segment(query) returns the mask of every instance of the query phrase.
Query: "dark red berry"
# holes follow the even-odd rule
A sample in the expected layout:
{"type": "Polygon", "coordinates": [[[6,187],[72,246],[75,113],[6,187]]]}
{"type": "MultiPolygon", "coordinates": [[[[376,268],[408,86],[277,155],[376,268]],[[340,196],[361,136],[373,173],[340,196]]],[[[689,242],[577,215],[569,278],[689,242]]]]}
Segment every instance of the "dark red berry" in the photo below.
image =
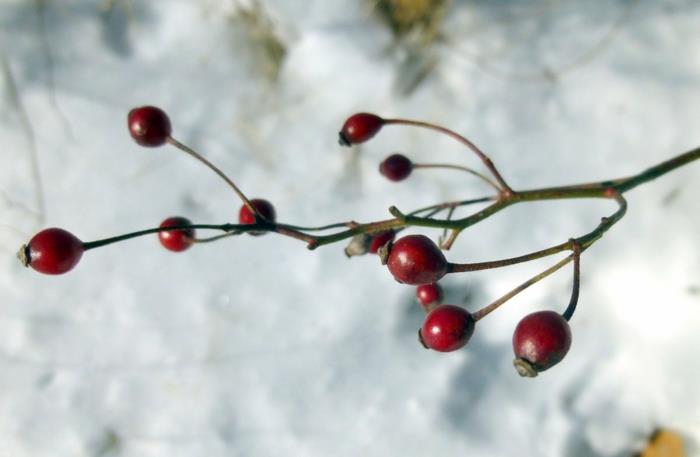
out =
{"type": "Polygon", "coordinates": [[[441,286],[437,283],[431,283],[418,286],[416,289],[416,296],[419,303],[423,308],[424,310],[429,311],[438,305],[440,305],[443,299],[443,291],[441,286]]]}
{"type": "MultiPolygon", "coordinates": [[[[274,206],[269,201],[262,199],[253,199],[249,201],[268,222],[275,222],[276,218],[276,212],[274,206]]],[[[247,225],[256,223],[256,216],[244,203],[239,210],[239,223],[242,224],[247,225]]],[[[247,232],[250,234],[256,236],[265,234],[267,232],[247,232]]]]}
{"type": "Polygon", "coordinates": [[[385,121],[380,117],[376,115],[368,113],[358,113],[349,117],[345,122],[339,134],[339,143],[344,146],[348,146],[365,142],[372,138],[382,127],[385,121]]]}
{"type": "MultiPolygon", "coordinates": [[[[158,232],[158,236],[161,243],[166,249],[175,252],[180,252],[186,250],[194,243],[195,237],[195,228],[187,228],[185,229],[178,229],[158,232]]],[[[191,221],[189,219],[182,217],[171,217],[164,220],[160,225],[160,227],[174,227],[191,225],[191,221]]]]}
{"type": "Polygon", "coordinates": [[[369,248],[369,252],[375,254],[379,251],[378,250],[388,242],[394,239],[396,232],[393,230],[388,230],[386,231],[380,232],[373,235],[371,241],[369,248]]]}
{"type": "Polygon", "coordinates": [[[59,228],[49,228],[43,230],[35,235],[26,246],[23,246],[18,255],[25,266],[31,266],[34,270],[46,274],[56,275],[65,273],[72,269],[79,261],[84,251],[83,245],[82,241],[69,232],[59,228]]]}
{"type": "Polygon", "coordinates": [[[394,242],[387,258],[387,266],[394,277],[398,282],[413,285],[427,284],[436,282],[446,274],[448,269],[448,263],[439,247],[429,238],[423,235],[408,235],[394,242]]]}
{"type": "Polygon", "coordinates": [[[424,346],[431,349],[442,352],[450,352],[458,349],[464,346],[468,341],[472,335],[475,327],[475,322],[471,314],[466,310],[458,306],[445,304],[439,306],[434,309],[427,315],[423,325],[419,332],[419,337],[424,346]]]}
{"type": "Polygon", "coordinates": [[[400,181],[405,179],[411,174],[413,167],[412,161],[405,156],[400,154],[394,154],[387,157],[384,161],[380,163],[379,168],[380,173],[388,179],[392,181],[400,181]]]}
{"type": "Polygon", "coordinates": [[[538,372],[546,370],[560,362],[566,356],[571,344],[571,332],[568,322],[559,314],[553,311],[541,311],[527,315],[518,323],[513,336],[513,346],[516,358],[513,363],[521,376],[535,377],[538,372]]]}
{"type": "Polygon", "coordinates": [[[166,142],[172,131],[170,120],[165,112],[159,108],[152,106],[143,106],[131,110],[128,115],[128,126],[130,134],[139,145],[149,147],[154,147],[162,145],[166,142]]]}

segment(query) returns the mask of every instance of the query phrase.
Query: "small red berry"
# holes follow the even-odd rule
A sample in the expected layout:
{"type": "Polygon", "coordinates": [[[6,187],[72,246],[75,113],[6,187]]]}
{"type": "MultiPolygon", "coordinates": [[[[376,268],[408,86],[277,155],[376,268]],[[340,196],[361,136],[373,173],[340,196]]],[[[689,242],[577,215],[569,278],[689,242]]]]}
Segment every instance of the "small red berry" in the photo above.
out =
{"type": "Polygon", "coordinates": [[[22,247],[18,255],[25,266],[30,266],[35,270],[45,274],[56,275],[65,273],[72,269],[79,261],[84,251],[83,245],[82,241],[69,232],[59,228],[47,228],[38,233],[29,241],[28,245],[22,247]]]}
{"type": "Polygon", "coordinates": [[[411,174],[413,167],[413,163],[406,156],[399,154],[394,154],[387,157],[384,161],[380,163],[379,168],[380,173],[388,179],[392,181],[400,181],[405,179],[411,174]]]}
{"type": "MultiPolygon", "coordinates": [[[[162,245],[167,249],[174,252],[180,252],[189,248],[193,243],[195,239],[195,229],[191,228],[187,228],[185,229],[178,229],[158,232],[158,237],[162,245]]],[[[160,227],[173,227],[191,225],[191,221],[189,219],[182,217],[171,217],[164,220],[160,225],[160,227]]]]}
{"type": "Polygon", "coordinates": [[[384,124],[385,120],[376,115],[368,113],[358,113],[349,117],[345,122],[339,134],[339,143],[344,146],[348,146],[365,142],[377,134],[384,124]]]}
{"type": "Polygon", "coordinates": [[[143,106],[131,110],[128,115],[128,125],[129,131],[133,139],[141,146],[152,147],[161,146],[166,142],[172,131],[170,120],[165,112],[159,108],[152,106],[143,106]]]}
{"type": "Polygon", "coordinates": [[[428,348],[441,352],[449,352],[454,351],[464,346],[468,341],[472,335],[475,327],[475,322],[471,314],[463,308],[453,305],[439,305],[427,315],[423,325],[419,332],[420,341],[428,348]]]}
{"type": "Polygon", "coordinates": [[[448,263],[439,247],[429,238],[423,235],[408,235],[394,242],[387,258],[387,266],[394,277],[398,282],[413,285],[427,284],[436,282],[446,274],[448,269],[448,263]]]}
{"type": "Polygon", "coordinates": [[[424,310],[429,311],[441,304],[444,297],[442,287],[437,283],[431,283],[418,286],[416,289],[416,296],[419,303],[422,306],[424,310]]]}
{"type": "MultiPolygon", "coordinates": [[[[274,206],[269,201],[262,199],[253,199],[249,201],[268,222],[275,222],[276,218],[276,212],[274,206]]],[[[247,225],[256,223],[256,216],[244,203],[239,210],[239,223],[242,224],[247,225]]],[[[265,234],[267,232],[247,232],[250,234],[256,236],[265,234]]]]}
{"type": "Polygon", "coordinates": [[[571,344],[571,332],[568,322],[559,314],[553,311],[539,311],[526,316],[517,324],[513,337],[513,346],[516,358],[514,364],[520,376],[534,377],[539,372],[546,370],[560,362],[566,356],[571,344]]]}
{"type": "Polygon", "coordinates": [[[386,231],[380,232],[373,235],[371,241],[369,248],[369,252],[375,254],[377,253],[379,249],[387,243],[395,238],[396,232],[393,230],[388,230],[386,231]]]}

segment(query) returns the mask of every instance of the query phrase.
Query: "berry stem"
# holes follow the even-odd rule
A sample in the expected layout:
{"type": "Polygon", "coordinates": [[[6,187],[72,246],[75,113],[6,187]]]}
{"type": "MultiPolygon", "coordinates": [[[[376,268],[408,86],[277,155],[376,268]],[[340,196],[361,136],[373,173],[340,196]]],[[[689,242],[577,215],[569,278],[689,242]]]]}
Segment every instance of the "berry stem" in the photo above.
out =
{"type": "Polygon", "coordinates": [[[343,222],[330,224],[322,226],[314,227],[305,227],[293,225],[285,224],[278,223],[277,226],[288,229],[300,231],[323,231],[332,229],[337,228],[349,228],[359,225],[353,221],[348,222],[343,222]]]}
{"type": "Polygon", "coordinates": [[[581,247],[579,243],[574,240],[571,240],[572,244],[573,268],[573,281],[571,297],[569,303],[562,316],[566,321],[570,320],[574,313],[578,302],[580,285],[580,265],[581,247]]]}
{"type": "Polygon", "coordinates": [[[197,238],[193,239],[192,243],[207,243],[216,241],[233,236],[239,235],[243,233],[243,232],[236,231],[232,231],[226,233],[214,236],[203,238],[197,238]]]}
{"type": "MultiPolygon", "coordinates": [[[[447,229],[443,229],[443,234],[439,237],[439,241],[438,243],[441,247],[442,245],[444,240],[446,239],[448,231],[447,229]]],[[[446,220],[450,220],[452,217],[456,208],[455,206],[451,206],[450,208],[449,206],[447,217],[446,215],[446,220]]]]}
{"type": "Polygon", "coordinates": [[[422,216],[427,218],[433,215],[437,212],[454,207],[464,206],[498,200],[494,197],[482,197],[480,198],[473,199],[451,202],[446,202],[421,208],[412,211],[407,214],[409,216],[416,216],[421,213],[428,212],[429,216],[428,215],[422,216]]]}
{"type": "Polygon", "coordinates": [[[248,209],[259,218],[265,220],[265,219],[259,212],[251,202],[232,180],[218,168],[200,154],[191,148],[175,139],[171,136],[169,136],[166,141],[177,148],[193,157],[208,167],[224,180],[233,190],[243,202],[248,209]]]}
{"type": "Polygon", "coordinates": [[[221,230],[227,232],[231,232],[239,230],[244,231],[248,231],[248,226],[240,226],[232,224],[222,224],[218,225],[212,224],[191,224],[187,225],[176,225],[165,227],[157,227],[128,233],[104,239],[82,243],[85,251],[126,240],[146,235],[167,231],[174,231],[191,228],[192,229],[204,229],[221,230]]]}
{"type": "Polygon", "coordinates": [[[494,177],[500,186],[499,193],[505,196],[512,194],[512,190],[502,177],[490,158],[485,154],[473,143],[465,137],[447,128],[426,122],[404,119],[385,119],[384,122],[385,125],[393,124],[420,127],[431,129],[439,132],[451,137],[466,146],[477,155],[494,177]]]}
{"type": "Polygon", "coordinates": [[[444,164],[440,163],[432,164],[426,164],[414,163],[413,166],[414,169],[419,168],[435,168],[452,169],[466,172],[471,174],[477,177],[495,189],[499,194],[502,192],[501,188],[488,177],[470,168],[451,164],[444,164]]]}
{"type": "MultiPolygon", "coordinates": [[[[493,262],[486,262],[493,264],[489,268],[509,265],[539,258],[567,249],[571,250],[573,253],[554,265],[528,280],[490,304],[479,310],[473,314],[475,321],[479,320],[519,293],[555,272],[573,260],[578,263],[581,253],[596,241],[619,220],[624,216],[627,206],[625,199],[619,193],[615,193],[611,196],[616,199],[619,206],[617,211],[611,216],[602,218],[600,223],[594,230],[583,236],[576,239],[571,239],[565,243],[547,249],[522,256],[493,262]],[[548,252],[554,249],[560,249],[554,252],[548,252]],[[500,265],[496,265],[501,262],[507,262],[500,265]]],[[[574,288],[570,303],[563,317],[568,320],[567,314],[570,318],[574,311],[578,297],[579,279],[580,273],[577,265],[574,267],[574,288]]],[[[454,265],[451,269],[448,264],[448,273],[454,272],[454,265]]]]}
{"type": "Polygon", "coordinates": [[[563,267],[571,261],[573,257],[573,254],[563,259],[549,268],[534,276],[528,280],[521,284],[493,302],[472,314],[475,321],[478,321],[499,307],[504,303],[529,287],[550,275],[563,267]]]}
{"type": "Polygon", "coordinates": [[[625,199],[619,194],[613,195],[619,206],[617,211],[611,216],[602,218],[600,224],[592,231],[576,239],[570,239],[563,243],[541,250],[532,252],[524,255],[492,261],[460,264],[450,263],[447,270],[451,273],[469,272],[503,267],[526,262],[553,255],[566,250],[578,251],[577,256],[591,245],[598,239],[611,227],[624,216],[627,206],[625,199]]]}

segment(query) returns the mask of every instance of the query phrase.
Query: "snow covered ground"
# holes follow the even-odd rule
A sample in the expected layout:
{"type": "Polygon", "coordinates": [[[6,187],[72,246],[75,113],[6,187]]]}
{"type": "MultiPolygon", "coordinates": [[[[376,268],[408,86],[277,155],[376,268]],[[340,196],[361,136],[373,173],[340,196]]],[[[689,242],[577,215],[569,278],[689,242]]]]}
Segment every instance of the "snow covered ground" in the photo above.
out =
{"type": "MultiPolygon", "coordinates": [[[[61,277],[42,276],[21,266],[13,253],[43,226],[60,226],[88,241],[156,225],[167,216],[182,215],[203,223],[234,221],[240,202],[211,172],[172,148],[140,149],[127,134],[125,115],[134,106],[154,103],[170,113],[176,137],[206,154],[252,196],[272,200],[282,221],[307,225],[385,219],[390,204],[406,210],[450,199],[480,196],[488,190],[479,182],[451,172],[421,172],[400,185],[384,180],[375,169],[386,154],[399,150],[416,159],[480,166],[470,154],[449,140],[427,131],[392,126],[360,149],[339,148],[336,131],[349,114],[360,111],[433,121],[466,134],[492,157],[515,189],[566,184],[626,176],[700,144],[700,3],[694,0],[454,2],[443,27],[443,38],[430,49],[436,66],[410,94],[396,88],[407,70],[388,30],[360,0],[267,0],[263,3],[287,49],[276,83],[266,78],[260,48],[233,15],[232,1],[133,0],[129,15],[118,0],[110,14],[101,12],[102,2],[70,0],[6,0],[0,3],[0,118],[0,249],[0,457],[160,456],[629,456],[657,426],[672,428],[685,437],[688,455],[700,455],[700,167],[696,163],[629,193],[629,214],[583,256],[581,301],[572,323],[573,349],[561,364],[533,380],[518,377],[512,366],[511,334],[520,317],[535,309],[563,309],[569,298],[569,268],[525,292],[479,324],[469,346],[454,354],[425,351],[414,337],[422,319],[411,287],[397,285],[375,257],[345,259],[341,243],[310,252],[299,241],[275,236],[233,238],[172,255],[149,236],[87,253],[75,270],[61,277]]],[[[515,207],[464,232],[447,257],[456,262],[473,262],[524,254],[587,232],[615,208],[608,202],[552,202],[515,207]]],[[[445,278],[448,300],[476,310],[553,262],[549,260],[495,271],[445,278]]]]}

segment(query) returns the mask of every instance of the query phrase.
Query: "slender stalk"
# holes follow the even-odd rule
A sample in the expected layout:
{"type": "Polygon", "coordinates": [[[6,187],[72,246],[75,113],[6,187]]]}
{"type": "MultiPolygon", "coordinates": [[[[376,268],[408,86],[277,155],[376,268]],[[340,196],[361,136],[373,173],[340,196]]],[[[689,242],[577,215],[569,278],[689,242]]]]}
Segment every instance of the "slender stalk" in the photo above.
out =
{"type": "Polygon", "coordinates": [[[623,193],[645,183],[655,179],[667,173],[694,161],[700,159],[700,147],[694,149],[653,166],[636,175],[626,178],[614,181],[610,187],[614,187],[618,192],[623,193]]]}
{"type": "MultiPolygon", "coordinates": [[[[133,232],[100,240],[92,241],[83,243],[83,249],[87,250],[96,248],[122,241],[146,235],[167,231],[174,231],[186,229],[204,229],[219,230],[227,232],[230,232],[241,229],[246,230],[248,226],[243,226],[231,224],[190,224],[188,225],[181,225],[165,227],[157,227],[133,232]]],[[[254,224],[248,227],[255,227],[254,224]]]]}
{"type": "Polygon", "coordinates": [[[476,322],[481,319],[521,292],[560,269],[573,260],[573,253],[555,264],[551,267],[536,275],[531,278],[498,299],[472,314],[472,316],[476,322]]]}
{"type": "Polygon", "coordinates": [[[572,250],[573,262],[573,281],[571,297],[569,303],[562,316],[565,320],[569,321],[575,312],[579,297],[580,281],[580,266],[581,246],[574,240],[572,240],[573,244],[572,250]]]}
{"type": "Polygon", "coordinates": [[[193,157],[205,165],[213,171],[227,183],[243,202],[248,209],[254,214],[256,215],[256,219],[260,219],[265,220],[265,219],[246,196],[230,178],[203,156],[188,146],[178,141],[172,137],[168,137],[167,140],[170,144],[193,157]]]}
{"type": "Polygon", "coordinates": [[[393,124],[413,126],[426,128],[440,132],[456,140],[466,146],[477,155],[494,177],[500,186],[499,193],[506,195],[512,194],[512,190],[502,177],[490,158],[484,153],[473,143],[465,137],[449,129],[433,124],[426,122],[404,119],[385,119],[385,125],[393,124]]]}
{"type": "MultiPolygon", "coordinates": [[[[420,213],[428,211],[431,212],[437,209],[438,210],[448,209],[452,207],[464,206],[498,200],[496,197],[482,197],[480,198],[459,201],[455,202],[446,202],[417,209],[410,212],[407,215],[411,216],[416,215],[416,216],[420,213]]],[[[423,217],[429,217],[428,215],[423,217]]]]}
{"type": "Polygon", "coordinates": [[[241,234],[244,232],[233,231],[232,232],[228,232],[223,234],[205,238],[196,238],[192,241],[199,244],[208,243],[216,241],[233,236],[236,236],[241,234]]]}
{"type": "Polygon", "coordinates": [[[490,179],[486,176],[470,168],[456,165],[448,164],[441,164],[413,164],[413,169],[420,168],[427,169],[431,168],[435,168],[452,169],[466,172],[471,174],[475,176],[483,181],[493,188],[500,194],[502,191],[500,187],[490,179]]]}
{"type": "Polygon", "coordinates": [[[343,228],[352,227],[359,224],[353,221],[348,222],[343,222],[330,224],[322,226],[314,227],[307,227],[285,224],[277,224],[278,227],[300,231],[323,231],[336,228],[343,228]]]}
{"type": "Polygon", "coordinates": [[[515,257],[484,262],[459,264],[450,263],[448,269],[450,273],[470,272],[503,267],[531,261],[561,252],[570,248],[572,242],[569,241],[538,251],[515,257]]]}
{"type": "Polygon", "coordinates": [[[457,264],[451,262],[448,266],[448,273],[470,272],[503,267],[531,261],[548,256],[553,255],[566,250],[574,250],[577,245],[579,250],[583,250],[587,248],[603,235],[607,230],[624,216],[627,208],[626,200],[620,195],[616,193],[612,195],[616,200],[618,204],[618,210],[610,216],[602,218],[600,224],[592,231],[578,238],[569,240],[563,243],[541,250],[532,252],[524,255],[492,261],[473,263],[457,264]]]}

